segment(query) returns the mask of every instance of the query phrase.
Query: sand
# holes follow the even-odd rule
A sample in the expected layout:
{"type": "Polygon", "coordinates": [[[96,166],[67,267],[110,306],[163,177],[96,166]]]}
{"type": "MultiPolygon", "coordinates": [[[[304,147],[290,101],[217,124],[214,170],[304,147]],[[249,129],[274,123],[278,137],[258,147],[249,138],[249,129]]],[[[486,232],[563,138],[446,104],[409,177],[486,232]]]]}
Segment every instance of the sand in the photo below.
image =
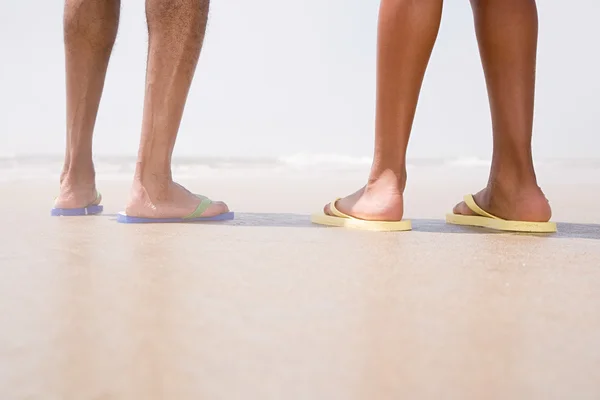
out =
{"type": "MultiPolygon", "coordinates": [[[[49,218],[49,207],[57,189],[54,181],[0,182],[0,207],[4,224],[0,228],[0,400],[222,399],[600,399],[600,212],[597,208],[600,182],[567,179],[545,185],[561,232],[552,236],[505,234],[446,226],[442,217],[462,195],[484,183],[477,177],[455,181],[414,174],[407,192],[407,217],[413,218],[413,233],[374,233],[310,226],[307,215],[337,194],[344,194],[360,182],[353,176],[306,177],[245,179],[233,177],[203,181],[202,192],[227,200],[238,215],[238,220],[226,224],[125,226],[115,223],[115,214],[121,210],[129,189],[126,181],[99,181],[106,205],[104,216],[80,218],[49,218]]],[[[198,182],[183,182],[194,190],[198,182]]]]}

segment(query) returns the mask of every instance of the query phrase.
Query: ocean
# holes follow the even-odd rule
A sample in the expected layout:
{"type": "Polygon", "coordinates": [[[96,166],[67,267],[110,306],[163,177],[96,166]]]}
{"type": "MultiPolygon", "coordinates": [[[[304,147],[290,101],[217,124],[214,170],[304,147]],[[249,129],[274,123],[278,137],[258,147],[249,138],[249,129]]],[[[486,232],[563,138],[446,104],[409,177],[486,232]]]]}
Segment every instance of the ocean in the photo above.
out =
{"type": "MultiPolygon", "coordinates": [[[[200,178],[213,178],[217,176],[240,177],[254,177],[317,176],[324,173],[337,175],[352,174],[367,174],[373,160],[369,157],[358,157],[330,154],[297,154],[292,156],[270,157],[174,157],[173,162],[173,173],[175,178],[185,180],[200,178]]],[[[0,155],[0,181],[46,180],[57,179],[63,166],[63,155],[37,155],[0,155]]],[[[407,168],[409,172],[431,172],[440,179],[443,173],[453,174],[457,173],[478,174],[487,173],[491,160],[477,157],[460,157],[456,158],[409,158],[407,168]]],[[[571,179],[578,177],[585,177],[586,181],[600,181],[600,158],[549,158],[536,160],[536,166],[539,173],[554,176],[558,173],[571,179]]],[[[119,156],[101,155],[95,157],[97,178],[103,180],[131,180],[137,159],[133,156],[119,156]]]]}

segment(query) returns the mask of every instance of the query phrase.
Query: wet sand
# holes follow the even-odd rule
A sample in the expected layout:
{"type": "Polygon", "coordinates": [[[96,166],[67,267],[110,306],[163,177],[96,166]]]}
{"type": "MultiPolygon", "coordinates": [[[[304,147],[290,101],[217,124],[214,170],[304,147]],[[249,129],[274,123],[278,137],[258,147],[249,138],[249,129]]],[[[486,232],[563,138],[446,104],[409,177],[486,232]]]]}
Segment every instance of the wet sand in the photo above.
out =
{"type": "Polygon", "coordinates": [[[238,214],[237,220],[226,224],[125,226],[115,223],[115,214],[122,209],[129,183],[99,181],[105,205],[104,216],[79,218],[49,218],[49,207],[57,189],[54,182],[24,182],[0,183],[2,218],[0,238],[0,400],[218,399],[599,399],[600,395],[600,214],[596,208],[600,194],[600,184],[575,182],[550,184],[545,188],[553,205],[561,233],[551,236],[506,234],[446,226],[442,217],[464,193],[481,186],[482,181],[434,184],[426,178],[408,186],[406,215],[413,220],[413,233],[373,233],[311,226],[307,216],[331,197],[355,189],[355,179],[283,179],[279,181],[232,179],[205,181],[202,192],[227,200],[238,214]]]}

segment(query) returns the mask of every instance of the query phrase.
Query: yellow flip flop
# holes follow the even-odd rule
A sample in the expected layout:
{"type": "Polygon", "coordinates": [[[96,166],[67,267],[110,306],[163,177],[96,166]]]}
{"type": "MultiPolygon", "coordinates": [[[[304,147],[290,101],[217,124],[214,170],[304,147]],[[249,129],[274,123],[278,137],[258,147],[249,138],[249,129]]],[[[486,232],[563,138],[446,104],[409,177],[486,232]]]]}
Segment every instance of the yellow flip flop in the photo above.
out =
{"type": "Polygon", "coordinates": [[[518,221],[505,220],[495,216],[487,212],[478,206],[475,201],[473,195],[464,195],[464,201],[468,208],[476,214],[475,216],[454,214],[447,214],[446,218],[446,222],[450,224],[466,226],[473,226],[487,228],[496,230],[518,232],[541,233],[553,233],[557,232],[557,225],[553,222],[540,222],[518,221]]]}
{"type": "Polygon", "coordinates": [[[338,210],[335,205],[340,198],[338,198],[330,203],[330,209],[334,216],[332,216],[321,213],[311,215],[311,222],[315,224],[330,226],[364,230],[373,231],[389,232],[394,231],[410,231],[412,228],[411,222],[407,220],[401,221],[371,221],[358,219],[348,215],[338,210]]]}

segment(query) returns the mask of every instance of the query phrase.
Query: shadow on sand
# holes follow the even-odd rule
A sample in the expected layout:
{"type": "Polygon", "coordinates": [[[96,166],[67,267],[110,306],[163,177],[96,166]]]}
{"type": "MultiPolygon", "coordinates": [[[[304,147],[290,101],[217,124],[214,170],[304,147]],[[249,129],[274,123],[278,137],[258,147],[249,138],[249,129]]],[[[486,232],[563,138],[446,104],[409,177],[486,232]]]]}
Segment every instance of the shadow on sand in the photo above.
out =
{"type": "MultiPolygon", "coordinates": [[[[449,234],[502,234],[534,236],[565,239],[591,239],[600,240],[600,225],[596,224],[566,223],[558,223],[558,232],[553,234],[536,234],[501,232],[491,230],[482,228],[470,227],[464,227],[446,224],[444,220],[426,219],[411,219],[413,227],[413,232],[444,233],[449,234]]],[[[201,224],[208,224],[247,227],[277,227],[300,228],[314,228],[327,229],[327,227],[320,226],[312,224],[308,215],[287,213],[236,213],[236,217],[234,221],[216,222],[207,222],[201,224]]],[[[102,216],[116,219],[116,214],[105,214],[102,216]]]]}

